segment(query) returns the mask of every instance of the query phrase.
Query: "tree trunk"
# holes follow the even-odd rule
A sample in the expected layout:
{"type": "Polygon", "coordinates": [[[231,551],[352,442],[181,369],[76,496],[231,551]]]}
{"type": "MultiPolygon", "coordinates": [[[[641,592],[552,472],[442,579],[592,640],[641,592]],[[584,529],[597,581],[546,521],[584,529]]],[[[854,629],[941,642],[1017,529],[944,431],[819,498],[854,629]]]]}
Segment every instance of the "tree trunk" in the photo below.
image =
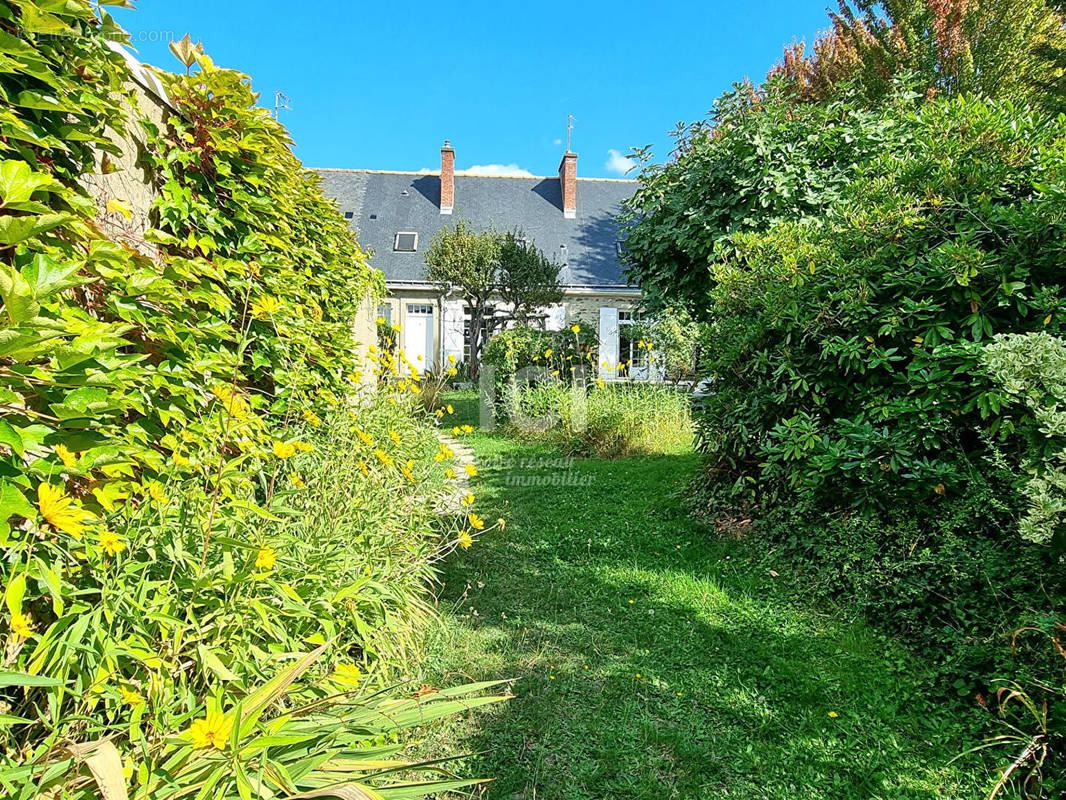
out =
{"type": "Polygon", "coordinates": [[[477,382],[480,372],[480,360],[482,345],[482,336],[484,316],[484,301],[467,299],[471,309],[471,322],[468,339],[469,350],[470,354],[468,366],[471,380],[477,382]]]}

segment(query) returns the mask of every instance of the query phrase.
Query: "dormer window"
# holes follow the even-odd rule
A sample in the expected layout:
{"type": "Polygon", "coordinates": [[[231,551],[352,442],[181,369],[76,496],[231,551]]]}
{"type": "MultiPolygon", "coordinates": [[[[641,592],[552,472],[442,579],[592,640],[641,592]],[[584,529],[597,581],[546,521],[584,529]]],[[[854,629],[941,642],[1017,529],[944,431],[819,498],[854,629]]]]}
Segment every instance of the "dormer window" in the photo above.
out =
{"type": "Polygon", "coordinates": [[[395,234],[394,247],[394,251],[401,252],[417,252],[418,236],[417,232],[399,232],[395,234]]]}

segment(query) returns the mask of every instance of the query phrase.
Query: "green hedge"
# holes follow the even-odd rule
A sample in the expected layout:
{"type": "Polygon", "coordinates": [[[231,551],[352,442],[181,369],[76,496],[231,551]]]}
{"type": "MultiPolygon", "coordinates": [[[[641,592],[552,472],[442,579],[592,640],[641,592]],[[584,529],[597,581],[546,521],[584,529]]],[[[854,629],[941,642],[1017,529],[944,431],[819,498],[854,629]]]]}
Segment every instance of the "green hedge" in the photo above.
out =
{"type": "Polygon", "coordinates": [[[220,69],[188,43],[178,47],[193,68],[185,75],[159,74],[177,110],[162,126],[140,111],[123,62],[102,40],[123,36],[109,18],[85,0],[0,2],[0,299],[0,584],[3,588],[5,657],[0,672],[0,794],[28,800],[38,796],[139,798],[287,796],[344,784],[363,796],[373,785],[383,798],[415,797],[471,783],[445,774],[415,784],[381,764],[386,757],[404,769],[402,731],[449,713],[496,701],[485,685],[419,693],[401,683],[431,609],[427,590],[437,559],[472,542],[487,523],[471,509],[442,514],[455,457],[439,444],[414,394],[423,375],[399,378],[377,359],[360,364],[351,334],[358,307],[382,285],[339,213],[293,155],[287,132],[259,107],[244,75],[220,69]],[[127,198],[109,196],[100,210],[82,184],[95,170],[114,171],[115,132],[148,141],[143,166],[158,195],[141,248],[134,250],[104,232],[134,213],[127,198]],[[387,375],[380,392],[363,393],[364,370],[387,375]]]}

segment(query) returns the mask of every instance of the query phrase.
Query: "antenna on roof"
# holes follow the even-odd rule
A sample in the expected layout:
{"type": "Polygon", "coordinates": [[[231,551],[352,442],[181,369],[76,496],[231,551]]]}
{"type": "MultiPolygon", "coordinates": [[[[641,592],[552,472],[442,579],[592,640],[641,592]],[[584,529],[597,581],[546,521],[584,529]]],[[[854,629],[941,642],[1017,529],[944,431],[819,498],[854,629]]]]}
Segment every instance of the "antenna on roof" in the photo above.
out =
{"type": "Polygon", "coordinates": [[[571,152],[571,145],[572,133],[574,125],[573,124],[576,120],[572,114],[567,114],[567,152],[571,152]]]}
{"type": "Polygon", "coordinates": [[[280,91],[276,91],[275,95],[274,118],[278,119],[280,109],[291,110],[291,106],[289,104],[290,98],[280,91]]]}

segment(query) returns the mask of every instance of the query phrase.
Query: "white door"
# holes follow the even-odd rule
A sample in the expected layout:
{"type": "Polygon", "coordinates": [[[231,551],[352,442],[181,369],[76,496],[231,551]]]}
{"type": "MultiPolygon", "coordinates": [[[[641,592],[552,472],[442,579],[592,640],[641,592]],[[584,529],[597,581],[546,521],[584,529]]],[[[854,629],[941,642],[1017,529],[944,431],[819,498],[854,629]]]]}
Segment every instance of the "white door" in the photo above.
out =
{"type": "Polygon", "coordinates": [[[412,365],[421,372],[434,369],[433,360],[433,306],[429,304],[413,304],[406,304],[404,325],[405,333],[405,353],[412,365]]]}

